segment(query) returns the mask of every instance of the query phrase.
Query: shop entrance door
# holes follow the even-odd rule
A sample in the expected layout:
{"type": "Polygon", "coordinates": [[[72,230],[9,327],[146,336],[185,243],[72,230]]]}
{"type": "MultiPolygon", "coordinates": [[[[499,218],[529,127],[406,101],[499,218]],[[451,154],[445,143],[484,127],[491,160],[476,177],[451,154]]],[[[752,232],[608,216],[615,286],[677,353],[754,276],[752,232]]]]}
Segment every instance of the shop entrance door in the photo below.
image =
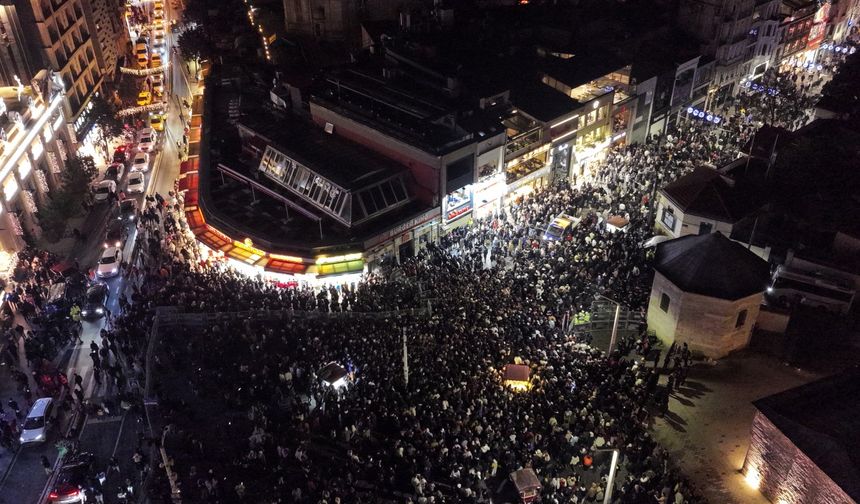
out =
{"type": "Polygon", "coordinates": [[[399,259],[401,264],[406,260],[413,257],[414,255],[413,241],[411,239],[410,241],[403,243],[399,247],[399,259]]]}

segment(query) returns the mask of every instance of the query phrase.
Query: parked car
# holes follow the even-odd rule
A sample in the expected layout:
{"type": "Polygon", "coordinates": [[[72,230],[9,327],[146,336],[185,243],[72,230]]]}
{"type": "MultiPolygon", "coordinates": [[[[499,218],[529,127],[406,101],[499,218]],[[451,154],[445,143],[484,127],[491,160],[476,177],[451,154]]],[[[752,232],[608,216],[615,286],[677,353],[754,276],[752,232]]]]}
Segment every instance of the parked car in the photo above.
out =
{"type": "Polygon", "coordinates": [[[22,425],[19,437],[19,441],[22,445],[27,444],[42,442],[46,440],[50,426],[55,418],[55,414],[53,406],[53,399],[49,397],[44,397],[36,400],[27,415],[22,425]]]}
{"type": "Polygon", "coordinates": [[[96,273],[99,278],[109,278],[119,274],[122,257],[122,252],[120,248],[116,247],[110,247],[105,249],[99,260],[96,273]]]}
{"type": "Polygon", "coordinates": [[[119,215],[117,219],[123,222],[134,222],[137,217],[138,209],[137,202],[133,199],[126,199],[120,202],[120,208],[119,215]]]}
{"type": "Polygon", "coordinates": [[[112,180],[116,182],[120,181],[124,173],[125,167],[123,163],[113,163],[107,167],[104,177],[105,180],[112,180]]]}
{"type": "Polygon", "coordinates": [[[105,249],[112,247],[122,248],[127,237],[126,227],[120,218],[111,222],[107,229],[103,245],[105,249]]]}
{"type": "Polygon", "coordinates": [[[151,81],[153,93],[157,96],[163,95],[164,91],[164,80],[162,72],[151,76],[151,81]]]}
{"type": "Polygon", "coordinates": [[[144,172],[148,171],[149,167],[149,155],[145,152],[138,152],[135,156],[132,163],[131,170],[134,172],[144,172]]]}
{"type": "Polygon", "coordinates": [[[110,197],[110,195],[116,193],[116,183],[112,180],[101,180],[97,185],[95,189],[95,193],[94,198],[95,202],[102,202],[107,201],[110,197]]]}
{"type": "Polygon", "coordinates": [[[150,114],[150,125],[155,131],[162,132],[164,129],[165,119],[163,114],[150,114]]]}
{"type": "Polygon", "coordinates": [[[127,148],[124,146],[120,146],[114,151],[113,158],[113,163],[125,163],[127,160],[127,148]]]}
{"type": "Polygon", "coordinates": [[[140,172],[131,172],[128,177],[126,188],[126,191],[130,194],[143,193],[145,190],[145,176],[140,172]]]}
{"type": "Polygon", "coordinates": [[[138,63],[141,67],[146,68],[148,61],[148,55],[149,51],[145,39],[139,38],[135,44],[134,52],[138,63]]]}
{"type": "Polygon", "coordinates": [[[156,135],[155,131],[151,128],[145,128],[140,131],[139,136],[138,149],[141,151],[146,152],[150,151],[153,147],[154,143],[156,139],[156,135]]]}
{"type": "Polygon", "coordinates": [[[87,452],[80,452],[66,458],[58,473],[53,486],[48,496],[47,504],[84,504],[87,500],[86,493],[94,486],[94,480],[89,479],[93,471],[94,456],[87,452]]]}
{"type": "Polygon", "coordinates": [[[155,51],[152,55],[150,61],[150,68],[153,69],[160,68],[162,65],[161,55],[160,52],[155,51]]]}
{"type": "Polygon", "coordinates": [[[100,282],[94,284],[88,289],[86,293],[84,305],[81,311],[81,316],[85,319],[98,319],[105,315],[105,307],[109,294],[109,287],[105,284],[100,282]]]}
{"type": "Polygon", "coordinates": [[[152,104],[152,94],[148,91],[141,91],[138,96],[137,101],[137,106],[146,106],[152,104]]]}

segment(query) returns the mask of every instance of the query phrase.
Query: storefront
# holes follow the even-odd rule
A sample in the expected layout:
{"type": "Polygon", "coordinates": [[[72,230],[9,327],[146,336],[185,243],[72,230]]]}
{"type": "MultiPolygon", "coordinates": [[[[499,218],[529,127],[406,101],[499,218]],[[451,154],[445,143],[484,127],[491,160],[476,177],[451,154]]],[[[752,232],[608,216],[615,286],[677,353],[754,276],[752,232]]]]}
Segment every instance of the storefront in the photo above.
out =
{"type": "Polygon", "coordinates": [[[382,265],[401,260],[413,256],[430,242],[434,242],[438,239],[440,232],[440,221],[441,211],[440,207],[434,207],[365,241],[363,245],[365,251],[363,255],[369,270],[374,270],[382,265]]]}
{"type": "Polygon", "coordinates": [[[473,196],[474,214],[475,218],[483,218],[491,215],[500,209],[503,197],[506,190],[505,178],[503,173],[498,173],[478,182],[473,185],[473,196]]]}
{"type": "Polygon", "coordinates": [[[447,232],[457,227],[467,225],[471,222],[474,203],[473,202],[473,184],[469,184],[448,194],[443,201],[443,208],[442,210],[444,231],[447,232]]]}

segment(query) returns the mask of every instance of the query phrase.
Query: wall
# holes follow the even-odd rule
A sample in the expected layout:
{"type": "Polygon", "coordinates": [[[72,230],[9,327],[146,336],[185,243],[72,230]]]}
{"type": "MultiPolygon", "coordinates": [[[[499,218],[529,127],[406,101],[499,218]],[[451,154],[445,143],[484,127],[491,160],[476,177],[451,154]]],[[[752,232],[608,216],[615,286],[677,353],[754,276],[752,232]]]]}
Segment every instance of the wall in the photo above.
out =
{"type": "Polygon", "coordinates": [[[756,324],[759,330],[780,334],[784,334],[790,320],[790,314],[784,311],[772,308],[766,306],[762,306],[756,320],[756,324]]]}
{"type": "Polygon", "coordinates": [[[747,346],[759,311],[763,295],[759,293],[735,301],[731,301],[683,292],[657,271],[652,287],[647,318],[649,329],[654,331],[659,339],[668,345],[675,341],[686,342],[691,350],[712,358],[721,358],[733,351],[747,346]],[[668,312],[664,312],[660,307],[661,298],[663,293],[669,294],[670,300],[668,312]],[[746,322],[740,327],[735,327],[738,314],[743,310],[747,310],[746,322]]]}
{"type": "Polygon", "coordinates": [[[701,223],[706,223],[711,224],[711,232],[720,232],[726,236],[730,236],[732,231],[733,225],[729,223],[685,213],[676,205],[661,193],[658,196],[658,204],[656,217],[656,221],[658,228],[675,238],[688,235],[698,235],[701,223]],[[676,220],[673,229],[669,229],[663,222],[663,212],[666,207],[673,209],[676,220]]]}
{"type": "Polygon", "coordinates": [[[677,301],[682,297],[683,293],[663,275],[659,272],[655,272],[647,313],[647,321],[648,329],[655,332],[656,336],[663,342],[670,346],[677,328],[677,323],[680,316],[680,305],[677,301]],[[661,297],[664,292],[668,294],[671,300],[668,312],[664,312],[660,307],[660,303],[661,297]]]}
{"type": "Polygon", "coordinates": [[[813,503],[818,504],[846,504],[855,502],[802,452],[761,412],[756,412],[751,428],[750,443],[742,471],[751,485],[758,486],[762,494],[774,503],[797,504],[813,503]]]}

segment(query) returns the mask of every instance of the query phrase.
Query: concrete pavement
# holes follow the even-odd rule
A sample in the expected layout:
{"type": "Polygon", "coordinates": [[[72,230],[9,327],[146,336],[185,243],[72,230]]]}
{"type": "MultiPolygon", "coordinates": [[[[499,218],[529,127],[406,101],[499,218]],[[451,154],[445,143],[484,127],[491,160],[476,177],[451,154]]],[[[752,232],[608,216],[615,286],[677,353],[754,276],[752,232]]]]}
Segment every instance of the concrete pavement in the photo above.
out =
{"type": "Polygon", "coordinates": [[[768,504],[768,500],[747,484],[740,472],[749,443],[749,433],[755,410],[751,401],[815,380],[817,375],[786,366],[771,357],[743,350],[711,365],[699,364],[691,368],[686,383],[670,398],[669,413],[662,418],[655,418],[653,436],[668,450],[683,472],[707,498],[709,502],[725,504],[768,504]]]}

